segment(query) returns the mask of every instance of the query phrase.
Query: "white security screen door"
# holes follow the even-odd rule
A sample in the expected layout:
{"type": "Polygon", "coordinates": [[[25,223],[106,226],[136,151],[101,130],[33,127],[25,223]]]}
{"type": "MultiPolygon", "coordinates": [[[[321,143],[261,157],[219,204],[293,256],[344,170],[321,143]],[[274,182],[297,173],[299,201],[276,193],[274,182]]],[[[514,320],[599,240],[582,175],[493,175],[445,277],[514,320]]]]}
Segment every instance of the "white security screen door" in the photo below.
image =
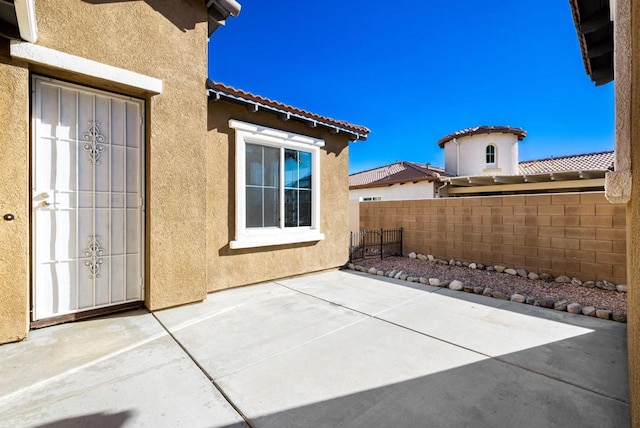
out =
{"type": "Polygon", "coordinates": [[[32,186],[33,268],[32,321],[135,301],[143,300],[143,257],[144,239],[143,219],[144,101],[89,89],[41,77],[33,77],[32,186]]]}

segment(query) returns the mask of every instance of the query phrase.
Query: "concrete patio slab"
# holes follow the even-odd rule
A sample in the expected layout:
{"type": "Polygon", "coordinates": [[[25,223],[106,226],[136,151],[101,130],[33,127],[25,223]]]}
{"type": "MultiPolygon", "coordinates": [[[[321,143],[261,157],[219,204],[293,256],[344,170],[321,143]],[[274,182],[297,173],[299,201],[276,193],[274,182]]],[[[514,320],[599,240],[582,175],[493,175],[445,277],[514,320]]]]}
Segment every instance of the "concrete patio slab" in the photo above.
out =
{"type": "Polygon", "coordinates": [[[619,323],[557,311],[472,294],[443,289],[436,293],[430,293],[403,305],[378,314],[377,317],[416,331],[501,360],[589,389],[619,400],[627,400],[628,388],[626,369],[627,363],[626,340],[626,325],[619,323]]]}
{"type": "Polygon", "coordinates": [[[2,369],[2,394],[0,398],[0,426],[5,427],[114,427],[127,426],[242,427],[246,425],[240,416],[152,316],[144,310],[130,313],[52,327],[31,332],[28,342],[0,346],[0,365],[2,369]]]}
{"type": "Polygon", "coordinates": [[[0,426],[47,427],[89,426],[220,427],[246,426],[259,427],[513,427],[623,427],[629,425],[626,384],[626,325],[448,290],[346,272],[328,272],[210,294],[205,302],[152,313],[137,311],[34,331],[26,342],[0,346],[0,426]]]}
{"type": "Polygon", "coordinates": [[[439,291],[439,288],[427,285],[356,273],[348,271],[332,271],[323,273],[277,281],[277,283],[299,291],[366,314],[373,315],[413,300],[427,292],[439,291]]]}

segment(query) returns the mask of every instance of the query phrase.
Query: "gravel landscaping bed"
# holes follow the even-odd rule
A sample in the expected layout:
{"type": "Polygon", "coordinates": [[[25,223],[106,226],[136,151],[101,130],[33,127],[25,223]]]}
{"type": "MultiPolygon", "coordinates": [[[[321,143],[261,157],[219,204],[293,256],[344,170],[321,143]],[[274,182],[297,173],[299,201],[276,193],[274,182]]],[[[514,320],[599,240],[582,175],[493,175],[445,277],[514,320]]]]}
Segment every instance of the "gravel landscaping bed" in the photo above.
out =
{"type": "MultiPolygon", "coordinates": [[[[419,258],[401,257],[391,257],[383,259],[358,260],[356,265],[350,263],[349,268],[380,275],[391,276],[396,278],[435,285],[444,286],[461,291],[473,292],[514,301],[608,319],[612,318],[617,321],[626,322],[626,293],[615,290],[611,291],[593,286],[593,281],[584,286],[581,281],[567,282],[557,282],[553,279],[531,279],[517,275],[487,270],[480,264],[480,269],[460,266],[441,260],[428,260],[423,256],[419,258]]],[[[625,285],[619,285],[618,289],[626,289],[625,285]]]]}

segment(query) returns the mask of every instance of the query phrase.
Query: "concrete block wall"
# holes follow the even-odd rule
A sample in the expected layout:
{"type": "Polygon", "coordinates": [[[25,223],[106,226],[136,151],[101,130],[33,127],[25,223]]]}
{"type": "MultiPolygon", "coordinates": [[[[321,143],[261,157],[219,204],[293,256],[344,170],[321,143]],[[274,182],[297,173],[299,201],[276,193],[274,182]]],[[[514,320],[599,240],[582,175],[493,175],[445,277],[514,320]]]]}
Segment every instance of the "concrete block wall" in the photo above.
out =
{"type": "Polygon", "coordinates": [[[583,280],[606,280],[619,284],[626,283],[626,231],[625,206],[611,204],[605,198],[603,192],[581,193],[449,198],[422,200],[360,202],[360,229],[403,227],[404,251],[431,254],[439,258],[478,262],[489,265],[499,264],[557,276],[565,275],[583,280]]]}

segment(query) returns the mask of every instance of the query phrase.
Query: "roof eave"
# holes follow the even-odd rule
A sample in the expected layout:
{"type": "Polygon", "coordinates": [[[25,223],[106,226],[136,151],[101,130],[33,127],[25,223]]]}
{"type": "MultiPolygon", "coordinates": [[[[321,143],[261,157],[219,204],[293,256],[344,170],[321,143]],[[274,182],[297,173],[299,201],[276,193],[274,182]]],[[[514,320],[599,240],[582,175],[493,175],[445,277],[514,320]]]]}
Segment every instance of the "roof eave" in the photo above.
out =
{"type": "Polygon", "coordinates": [[[208,88],[207,91],[209,98],[215,101],[223,99],[227,101],[252,107],[252,111],[256,112],[260,110],[273,114],[284,120],[295,120],[303,123],[312,128],[320,126],[328,129],[330,133],[336,134],[341,133],[346,134],[349,138],[349,140],[354,141],[358,140],[363,141],[367,139],[367,134],[353,130],[324,121],[318,119],[307,117],[303,115],[272,106],[253,100],[249,100],[240,96],[235,95],[213,88],[208,88]]]}
{"type": "Polygon", "coordinates": [[[230,17],[237,17],[241,10],[241,4],[234,0],[204,0],[208,11],[209,37],[218,28],[225,25],[226,19],[230,17]]]}
{"type": "Polygon", "coordinates": [[[359,185],[350,185],[349,190],[368,188],[387,187],[395,184],[418,183],[416,182],[430,181],[430,182],[438,180],[438,177],[424,177],[422,178],[418,178],[406,180],[407,179],[397,180],[393,180],[377,182],[359,185]]]}

